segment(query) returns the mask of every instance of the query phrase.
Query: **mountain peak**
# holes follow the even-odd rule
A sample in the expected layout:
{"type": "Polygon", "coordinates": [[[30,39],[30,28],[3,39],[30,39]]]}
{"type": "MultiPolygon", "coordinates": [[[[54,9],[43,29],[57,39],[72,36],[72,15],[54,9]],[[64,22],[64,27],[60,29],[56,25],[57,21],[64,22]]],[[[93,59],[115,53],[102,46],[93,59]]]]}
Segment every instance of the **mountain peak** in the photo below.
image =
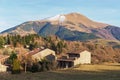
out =
{"type": "Polygon", "coordinates": [[[57,22],[62,23],[66,25],[66,22],[73,23],[76,25],[82,24],[87,27],[90,28],[103,28],[109,25],[106,24],[93,21],[87,17],[81,14],[76,12],[71,12],[73,13],[65,14],[59,14],[55,16],[49,17],[42,20],[43,22],[46,21],[51,22],[53,24],[57,24],[59,23],[57,22]]]}
{"type": "Polygon", "coordinates": [[[71,12],[73,13],[69,13],[65,15],[77,16],[85,16],[80,13],[76,12],[71,12]]]}
{"type": "Polygon", "coordinates": [[[65,15],[67,20],[67,21],[78,24],[82,24],[90,28],[102,28],[109,25],[106,24],[93,21],[87,17],[79,13],[75,12],[72,13],[70,13],[65,15]]]}

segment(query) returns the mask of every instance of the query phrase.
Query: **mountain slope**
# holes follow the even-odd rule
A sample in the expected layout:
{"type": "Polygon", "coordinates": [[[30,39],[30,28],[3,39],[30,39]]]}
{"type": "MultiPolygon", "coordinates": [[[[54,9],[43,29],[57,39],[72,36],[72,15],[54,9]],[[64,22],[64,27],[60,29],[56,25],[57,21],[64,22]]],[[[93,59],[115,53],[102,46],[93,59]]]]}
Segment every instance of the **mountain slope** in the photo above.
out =
{"type": "Polygon", "coordinates": [[[24,36],[22,35],[33,34],[38,34],[42,36],[46,36],[55,35],[61,38],[62,39],[75,41],[75,40],[79,41],[78,40],[82,41],[86,40],[102,38],[103,39],[116,40],[120,40],[120,28],[118,27],[113,26],[106,24],[93,21],[83,15],[76,13],[71,13],[69,14],[59,15],[52,17],[46,18],[42,20],[36,21],[29,21],[21,24],[15,27],[9,29],[2,32],[1,33],[2,35],[13,34],[18,34],[24,36]]]}
{"type": "Polygon", "coordinates": [[[118,27],[111,26],[107,26],[105,29],[111,33],[117,40],[120,40],[120,28],[118,27]]]}
{"type": "Polygon", "coordinates": [[[106,24],[105,24],[93,21],[89,19],[83,15],[82,15],[78,13],[71,13],[66,15],[67,21],[77,24],[81,24],[80,23],[84,25],[89,28],[102,28],[108,25],[106,24]]]}

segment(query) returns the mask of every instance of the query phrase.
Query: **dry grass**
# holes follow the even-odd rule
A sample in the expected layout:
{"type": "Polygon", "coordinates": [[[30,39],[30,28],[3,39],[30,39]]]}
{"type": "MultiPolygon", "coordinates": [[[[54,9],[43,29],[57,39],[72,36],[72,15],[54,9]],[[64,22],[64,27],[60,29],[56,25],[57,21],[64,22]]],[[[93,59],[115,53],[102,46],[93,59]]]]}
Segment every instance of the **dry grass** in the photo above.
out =
{"type": "Polygon", "coordinates": [[[82,65],[78,67],[80,68],[74,68],[61,70],[46,72],[30,73],[23,73],[19,75],[13,75],[5,73],[6,74],[0,74],[0,80],[120,80],[120,65],[118,64],[106,64],[102,65],[82,65]]]}
{"type": "Polygon", "coordinates": [[[73,69],[75,70],[88,71],[97,71],[101,72],[105,70],[116,70],[114,71],[119,70],[120,70],[120,64],[116,64],[118,63],[114,64],[110,63],[112,64],[108,63],[110,64],[105,63],[107,64],[94,65],[81,65],[78,67],[73,69]]]}

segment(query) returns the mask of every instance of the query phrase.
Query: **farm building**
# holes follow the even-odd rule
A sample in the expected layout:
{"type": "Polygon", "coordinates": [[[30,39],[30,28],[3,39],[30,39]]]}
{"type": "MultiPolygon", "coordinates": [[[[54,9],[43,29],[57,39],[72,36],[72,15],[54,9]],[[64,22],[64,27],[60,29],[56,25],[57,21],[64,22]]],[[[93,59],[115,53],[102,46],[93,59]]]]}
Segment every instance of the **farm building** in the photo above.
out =
{"type": "Polygon", "coordinates": [[[54,51],[50,49],[46,49],[42,50],[32,55],[32,58],[35,59],[40,60],[45,58],[46,59],[50,61],[55,61],[56,59],[55,51],[54,51]]]}
{"type": "Polygon", "coordinates": [[[78,64],[90,64],[91,62],[91,53],[90,52],[85,50],[86,51],[83,51],[79,53],[67,53],[67,56],[62,56],[61,58],[57,59],[58,63],[58,66],[62,68],[66,68],[74,66],[78,64]]]}

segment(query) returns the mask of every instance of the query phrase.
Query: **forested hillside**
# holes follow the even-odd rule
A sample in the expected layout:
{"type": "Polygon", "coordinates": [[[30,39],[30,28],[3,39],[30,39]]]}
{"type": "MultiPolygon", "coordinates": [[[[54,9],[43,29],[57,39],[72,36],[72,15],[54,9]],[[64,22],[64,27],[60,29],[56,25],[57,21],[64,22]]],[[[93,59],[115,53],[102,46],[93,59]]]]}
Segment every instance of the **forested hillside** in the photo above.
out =
{"type": "Polygon", "coordinates": [[[120,59],[120,55],[119,42],[115,42],[102,40],[94,41],[88,41],[84,42],[76,41],[68,41],[62,40],[55,36],[43,37],[40,36],[35,34],[31,34],[33,35],[28,35],[24,36],[16,35],[12,36],[8,35],[9,36],[3,37],[1,35],[0,40],[0,54],[9,55],[10,55],[10,52],[15,51],[19,53],[22,53],[23,54],[30,51],[35,49],[36,48],[49,48],[55,51],[58,56],[58,57],[62,55],[66,55],[66,53],[71,52],[79,52],[83,50],[87,50],[91,52],[92,54],[92,62],[94,63],[111,62],[120,62],[119,57],[120,59]]]}

